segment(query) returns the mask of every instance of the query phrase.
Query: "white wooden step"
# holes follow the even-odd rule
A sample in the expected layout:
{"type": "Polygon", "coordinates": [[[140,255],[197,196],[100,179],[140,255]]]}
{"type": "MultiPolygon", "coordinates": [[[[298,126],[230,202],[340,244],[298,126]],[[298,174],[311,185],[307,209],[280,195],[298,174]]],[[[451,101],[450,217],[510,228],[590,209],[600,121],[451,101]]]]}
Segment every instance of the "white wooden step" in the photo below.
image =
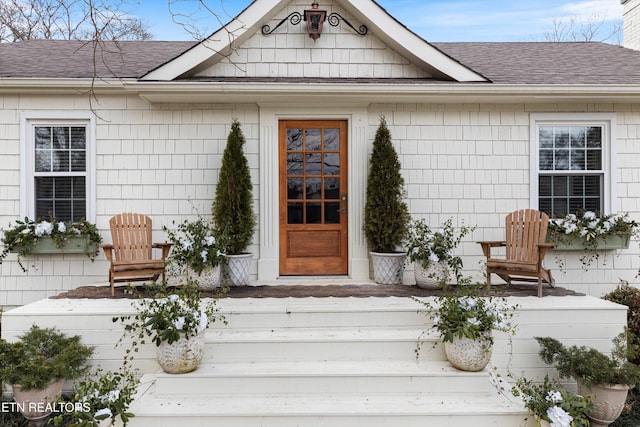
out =
{"type": "Polygon", "coordinates": [[[161,398],[202,396],[219,397],[248,394],[269,396],[273,394],[297,396],[303,394],[326,395],[366,395],[402,393],[431,394],[441,394],[462,393],[466,396],[488,393],[490,385],[487,372],[465,372],[457,370],[445,362],[419,364],[410,362],[372,361],[364,362],[360,361],[340,362],[279,363],[227,363],[214,365],[206,364],[200,365],[196,371],[180,375],[173,375],[160,372],[156,375],[155,396],[161,398]]]}

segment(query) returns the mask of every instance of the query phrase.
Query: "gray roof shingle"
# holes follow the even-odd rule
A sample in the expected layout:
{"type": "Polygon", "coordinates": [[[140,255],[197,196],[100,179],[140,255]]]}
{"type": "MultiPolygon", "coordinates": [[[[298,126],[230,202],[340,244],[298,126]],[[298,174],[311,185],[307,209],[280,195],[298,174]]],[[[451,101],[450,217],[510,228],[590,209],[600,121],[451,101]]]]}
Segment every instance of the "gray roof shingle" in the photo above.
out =
{"type": "MultiPolygon", "coordinates": [[[[548,42],[458,42],[454,43],[432,43],[439,49],[461,63],[486,77],[495,84],[530,84],[553,85],[575,84],[596,85],[625,85],[640,84],[640,52],[619,46],[595,42],[552,43],[548,42]]],[[[31,40],[15,43],[0,43],[0,77],[35,78],[90,78],[94,76],[94,61],[97,77],[139,78],[151,70],[167,62],[193,46],[196,42],[141,41],[106,42],[95,50],[97,61],[93,60],[94,51],[92,42],[76,41],[31,40]]]]}

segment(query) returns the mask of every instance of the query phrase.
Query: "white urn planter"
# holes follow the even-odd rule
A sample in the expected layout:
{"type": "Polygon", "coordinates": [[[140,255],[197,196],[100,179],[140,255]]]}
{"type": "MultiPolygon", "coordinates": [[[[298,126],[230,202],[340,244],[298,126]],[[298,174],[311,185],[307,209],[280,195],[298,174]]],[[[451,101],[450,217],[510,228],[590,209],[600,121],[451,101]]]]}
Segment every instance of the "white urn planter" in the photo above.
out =
{"type": "Polygon", "coordinates": [[[406,253],[402,252],[386,253],[370,252],[373,268],[373,279],[375,283],[391,285],[402,284],[404,271],[404,262],[406,257],[406,253]]]}
{"type": "Polygon", "coordinates": [[[157,348],[157,360],[162,369],[166,372],[172,374],[178,374],[190,372],[196,369],[202,360],[204,354],[205,340],[205,333],[202,332],[194,336],[187,338],[183,333],[177,341],[169,344],[164,340],[157,348]]]}
{"type": "Polygon", "coordinates": [[[231,286],[247,286],[249,283],[249,275],[253,253],[244,253],[242,254],[226,255],[227,261],[223,267],[223,278],[225,282],[231,286]]]}
{"type": "Polygon", "coordinates": [[[470,339],[465,337],[461,338],[454,337],[452,342],[445,342],[444,345],[446,357],[453,367],[465,371],[475,372],[480,371],[486,367],[491,359],[492,351],[492,342],[486,337],[475,339],[470,339]]]}
{"type": "Polygon", "coordinates": [[[592,427],[602,427],[607,426],[615,421],[621,414],[625,404],[627,397],[629,386],[620,384],[610,385],[595,385],[587,386],[581,381],[577,381],[578,393],[585,396],[589,395],[593,395],[593,410],[587,414],[592,427]]]}
{"type": "Polygon", "coordinates": [[[427,268],[424,267],[421,260],[416,260],[414,267],[414,278],[418,287],[424,289],[441,289],[444,283],[447,283],[449,276],[447,265],[445,262],[430,262],[427,268]]]}
{"type": "Polygon", "coordinates": [[[198,288],[202,290],[211,290],[220,287],[221,283],[221,264],[217,265],[217,266],[205,269],[199,274],[192,272],[192,276],[198,281],[198,288]]]}
{"type": "Polygon", "coordinates": [[[45,389],[38,389],[22,390],[21,385],[12,385],[14,401],[18,404],[19,410],[26,419],[30,421],[35,421],[42,420],[50,415],[52,406],[56,402],[62,391],[64,380],[52,380],[45,389]]]}

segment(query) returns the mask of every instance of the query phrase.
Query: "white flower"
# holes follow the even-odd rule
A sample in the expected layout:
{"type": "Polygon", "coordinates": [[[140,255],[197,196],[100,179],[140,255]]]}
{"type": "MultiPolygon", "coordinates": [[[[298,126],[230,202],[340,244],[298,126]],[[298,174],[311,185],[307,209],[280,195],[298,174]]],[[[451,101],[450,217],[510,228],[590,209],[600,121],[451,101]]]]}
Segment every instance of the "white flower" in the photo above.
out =
{"type": "Polygon", "coordinates": [[[440,262],[440,259],[437,254],[433,253],[432,252],[429,256],[429,261],[437,263],[440,262]]]}
{"type": "Polygon", "coordinates": [[[106,415],[108,416],[104,419],[109,418],[111,418],[113,414],[109,408],[105,408],[98,410],[95,414],[93,419],[98,418],[104,415],[106,415]]]}
{"type": "Polygon", "coordinates": [[[577,230],[577,226],[575,223],[565,224],[565,233],[567,234],[571,234],[577,230]]]}
{"type": "Polygon", "coordinates": [[[38,223],[35,228],[35,234],[39,237],[41,237],[45,235],[49,235],[53,232],[53,227],[51,223],[46,221],[41,221],[43,222],[38,223]]]}
{"type": "Polygon", "coordinates": [[[120,395],[120,391],[121,390],[118,389],[110,391],[107,397],[108,402],[113,403],[117,401],[119,399],[120,395]]]}
{"type": "Polygon", "coordinates": [[[65,223],[61,222],[60,221],[57,225],[57,228],[58,232],[63,233],[67,232],[66,231],[66,227],[65,223]]]}
{"type": "Polygon", "coordinates": [[[414,247],[412,250],[412,251],[414,254],[418,254],[419,250],[419,248],[418,247],[414,247]]]}
{"type": "Polygon", "coordinates": [[[182,330],[185,324],[185,320],[186,320],[184,316],[181,316],[173,322],[176,329],[181,330],[182,330]]]}
{"type": "Polygon", "coordinates": [[[200,254],[203,261],[203,262],[207,262],[208,255],[208,251],[205,249],[203,249],[200,254]]]}
{"type": "Polygon", "coordinates": [[[471,318],[470,318],[467,320],[471,325],[480,326],[481,324],[480,320],[475,317],[471,318]]]}
{"type": "Polygon", "coordinates": [[[546,400],[547,401],[554,404],[563,400],[560,392],[556,391],[550,390],[545,398],[546,400]]]}
{"type": "Polygon", "coordinates": [[[198,327],[197,328],[198,333],[202,332],[203,331],[207,328],[208,324],[208,317],[206,313],[202,308],[200,312],[198,327]]]}
{"type": "Polygon", "coordinates": [[[594,220],[598,217],[597,216],[594,211],[587,211],[583,214],[583,218],[587,220],[594,220]]]}
{"type": "Polygon", "coordinates": [[[185,240],[186,241],[182,241],[181,244],[182,250],[187,251],[191,250],[193,245],[192,246],[192,242],[185,240]]]}
{"type": "Polygon", "coordinates": [[[435,325],[436,325],[440,324],[441,320],[441,317],[437,315],[433,317],[433,321],[435,325]]]}
{"type": "Polygon", "coordinates": [[[571,423],[574,418],[561,408],[557,406],[552,407],[548,408],[546,413],[547,417],[551,420],[550,427],[571,427],[571,423]]]}
{"type": "Polygon", "coordinates": [[[216,242],[216,241],[215,237],[211,236],[206,236],[203,242],[203,243],[208,246],[211,246],[215,244],[216,242]]]}
{"type": "Polygon", "coordinates": [[[31,232],[32,231],[28,228],[26,228],[22,230],[21,233],[24,234],[30,234],[31,232]]]}
{"type": "Polygon", "coordinates": [[[172,302],[175,302],[179,300],[180,298],[180,296],[176,294],[172,294],[168,296],[168,300],[172,302]]]}
{"type": "Polygon", "coordinates": [[[477,303],[476,299],[472,297],[467,296],[460,299],[460,303],[459,304],[461,308],[467,310],[472,309],[476,307],[477,303]]]}

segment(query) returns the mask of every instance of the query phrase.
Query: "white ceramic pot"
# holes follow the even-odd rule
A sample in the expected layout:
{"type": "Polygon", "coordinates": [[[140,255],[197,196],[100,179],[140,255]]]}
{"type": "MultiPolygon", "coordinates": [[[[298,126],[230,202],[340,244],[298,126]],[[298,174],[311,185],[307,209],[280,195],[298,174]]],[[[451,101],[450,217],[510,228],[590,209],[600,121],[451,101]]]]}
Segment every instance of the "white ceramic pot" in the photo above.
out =
{"type": "Polygon", "coordinates": [[[200,274],[193,272],[191,274],[194,279],[198,281],[198,288],[205,290],[210,290],[218,288],[221,284],[221,268],[220,264],[214,267],[204,269],[200,274]]]}
{"type": "Polygon", "coordinates": [[[12,385],[14,398],[19,410],[27,420],[34,421],[41,420],[47,417],[52,413],[51,408],[60,395],[64,384],[64,380],[52,380],[45,389],[40,389],[22,390],[21,385],[12,385]]]}
{"type": "Polygon", "coordinates": [[[441,289],[448,280],[449,276],[448,271],[447,264],[443,262],[430,262],[427,268],[423,267],[422,260],[417,260],[414,264],[414,275],[417,286],[423,289],[441,289]]]}
{"type": "Polygon", "coordinates": [[[157,360],[162,369],[167,373],[176,374],[191,372],[196,369],[202,360],[204,354],[205,340],[205,333],[201,332],[200,334],[187,338],[183,333],[177,341],[170,344],[163,342],[157,347],[157,360]]]}
{"type": "Polygon", "coordinates": [[[591,422],[590,425],[593,427],[602,427],[607,426],[615,421],[621,414],[625,404],[627,397],[629,386],[620,384],[612,385],[595,385],[587,386],[581,381],[577,381],[578,393],[585,396],[590,395],[594,396],[593,405],[593,409],[587,416],[591,422]]]}
{"type": "Polygon", "coordinates": [[[247,286],[249,283],[249,276],[251,263],[253,254],[251,253],[227,255],[226,254],[227,262],[223,267],[223,278],[225,282],[231,286],[247,286]]]}
{"type": "Polygon", "coordinates": [[[375,283],[382,284],[402,284],[404,271],[404,263],[406,256],[405,252],[389,253],[384,253],[370,252],[373,266],[373,279],[375,283]]]}
{"type": "Polygon", "coordinates": [[[453,342],[445,342],[444,345],[446,356],[451,365],[460,370],[474,372],[484,369],[490,361],[492,353],[492,345],[490,340],[486,337],[480,338],[473,340],[465,337],[461,338],[454,337],[453,342]]]}

